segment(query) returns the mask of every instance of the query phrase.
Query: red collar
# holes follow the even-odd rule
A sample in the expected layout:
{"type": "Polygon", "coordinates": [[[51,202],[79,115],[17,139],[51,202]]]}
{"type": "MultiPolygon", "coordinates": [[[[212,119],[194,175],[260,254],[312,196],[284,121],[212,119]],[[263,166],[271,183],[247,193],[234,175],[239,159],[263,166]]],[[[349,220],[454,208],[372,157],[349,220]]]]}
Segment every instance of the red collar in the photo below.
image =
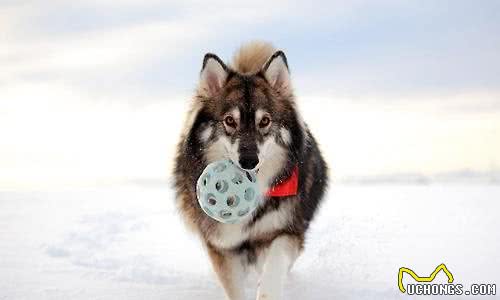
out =
{"type": "Polygon", "coordinates": [[[298,185],[298,166],[295,166],[290,177],[287,178],[279,182],[277,185],[273,186],[267,191],[266,196],[273,197],[277,197],[290,196],[297,195],[298,185]]]}

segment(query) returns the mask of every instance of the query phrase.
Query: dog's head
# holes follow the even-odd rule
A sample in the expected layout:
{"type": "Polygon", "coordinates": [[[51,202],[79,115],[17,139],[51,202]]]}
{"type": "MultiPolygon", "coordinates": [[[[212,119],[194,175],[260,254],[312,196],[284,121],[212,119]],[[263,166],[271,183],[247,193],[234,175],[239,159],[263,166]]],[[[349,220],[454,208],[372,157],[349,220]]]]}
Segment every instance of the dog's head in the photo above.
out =
{"type": "Polygon", "coordinates": [[[242,74],[227,66],[215,54],[207,54],[204,59],[193,110],[195,117],[192,121],[191,134],[196,136],[197,144],[208,163],[219,159],[228,158],[238,165],[245,169],[254,169],[259,170],[259,176],[263,179],[270,179],[283,169],[293,158],[295,140],[302,138],[302,128],[295,108],[286,56],[281,50],[272,54],[257,72],[242,74]]]}

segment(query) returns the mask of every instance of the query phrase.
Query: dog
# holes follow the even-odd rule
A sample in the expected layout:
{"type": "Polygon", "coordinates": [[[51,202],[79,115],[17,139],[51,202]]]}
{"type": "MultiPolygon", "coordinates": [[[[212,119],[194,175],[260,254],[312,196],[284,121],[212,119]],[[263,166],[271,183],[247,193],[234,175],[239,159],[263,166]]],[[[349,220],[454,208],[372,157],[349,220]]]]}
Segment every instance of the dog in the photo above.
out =
{"type": "Polygon", "coordinates": [[[232,64],[226,65],[217,55],[209,53],[204,56],[199,82],[177,149],[174,171],[177,204],[181,215],[187,226],[200,236],[227,299],[234,300],[244,299],[244,289],[239,285],[251,267],[258,271],[259,277],[257,299],[281,299],[287,273],[303,249],[305,234],[321,202],[327,186],[328,170],[317,143],[298,111],[293,92],[287,59],[283,51],[276,50],[270,43],[252,42],[241,47],[234,57],[232,64]],[[263,194],[257,209],[236,225],[220,223],[206,215],[199,206],[196,196],[196,181],[209,163],[221,159],[230,159],[240,168],[257,171],[257,181],[263,194]]]}

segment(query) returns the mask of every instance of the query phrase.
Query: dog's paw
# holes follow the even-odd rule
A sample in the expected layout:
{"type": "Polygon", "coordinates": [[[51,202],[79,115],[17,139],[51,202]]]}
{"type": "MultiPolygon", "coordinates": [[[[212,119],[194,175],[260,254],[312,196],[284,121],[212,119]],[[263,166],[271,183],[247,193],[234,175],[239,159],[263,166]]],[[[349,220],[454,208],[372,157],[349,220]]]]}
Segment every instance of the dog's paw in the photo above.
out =
{"type": "Polygon", "coordinates": [[[271,298],[267,295],[269,294],[263,293],[258,295],[256,300],[271,300],[271,298]]]}
{"type": "Polygon", "coordinates": [[[256,300],[279,300],[282,298],[278,295],[280,294],[276,291],[272,291],[272,289],[270,290],[259,288],[257,292],[257,296],[256,300]]]}

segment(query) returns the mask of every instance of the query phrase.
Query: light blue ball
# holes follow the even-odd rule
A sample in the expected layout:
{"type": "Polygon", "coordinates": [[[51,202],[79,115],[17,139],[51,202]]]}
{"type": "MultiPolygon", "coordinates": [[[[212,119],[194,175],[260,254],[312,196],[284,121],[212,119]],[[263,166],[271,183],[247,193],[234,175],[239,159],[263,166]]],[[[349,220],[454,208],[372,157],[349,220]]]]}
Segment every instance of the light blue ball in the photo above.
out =
{"type": "Polygon", "coordinates": [[[207,166],[197,181],[196,189],[198,201],[201,208],[207,215],[216,220],[223,223],[234,224],[251,215],[257,206],[261,196],[257,183],[255,172],[241,169],[230,160],[224,159],[212,163],[207,166]]]}

